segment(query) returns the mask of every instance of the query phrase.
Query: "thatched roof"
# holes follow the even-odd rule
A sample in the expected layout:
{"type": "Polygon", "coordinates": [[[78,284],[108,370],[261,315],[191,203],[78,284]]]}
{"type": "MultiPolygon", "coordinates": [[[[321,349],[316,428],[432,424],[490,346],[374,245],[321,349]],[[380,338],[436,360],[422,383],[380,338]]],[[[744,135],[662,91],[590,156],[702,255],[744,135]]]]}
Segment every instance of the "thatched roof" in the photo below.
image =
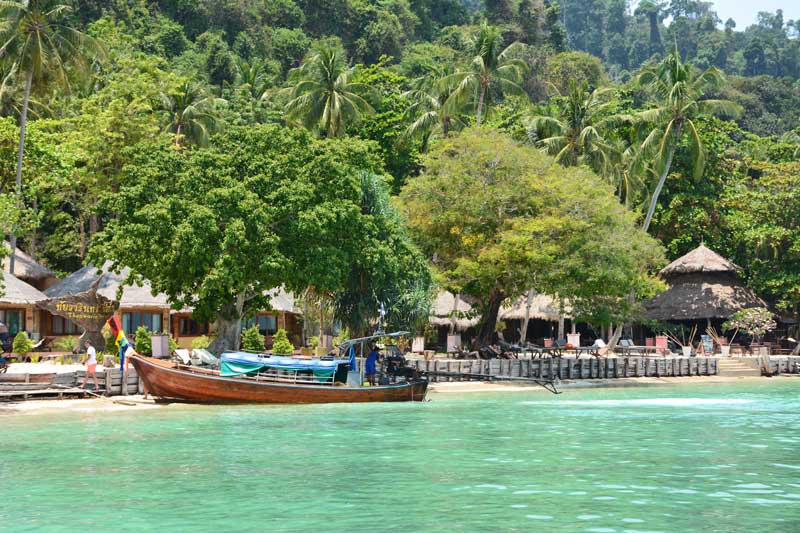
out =
{"type": "Polygon", "coordinates": [[[765,303],[751,290],[739,284],[733,276],[722,274],[699,273],[683,275],[677,278],[669,289],[644,304],[645,310],[644,315],[646,319],[667,321],[676,320],[726,319],[739,310],[756,307],[766,307],[765,303]]]}
{"type": "MultiPolygon", "coordinates": [[[[15,251],[15,276],[20,279],[36,281],[56,277],[54,273],[49,269],[36,261],[30,256],[18,248],[15,251]]],[[[3,269],[4,273],[10,273],[10,256],[3,258],[3,269]]],[[[4,245],[10,250],[10,245],[8,241],[4,241],[4,245]]]]}
{"type": "MultiPolygon", "coordinates": [[[[561,315],[558,304],[551,295],[537,294],[532,299],[529,317],[531,319],[538,319],[548,321],[558,321],[561,315]]],[[[524,320],[527,303],[527,296],[523,295],[511,304],[500,309],[499,318],[503,320],[524,320]]]]}
{"type": "Polygon", "coordinates": [[[703,243],[693,250],[669,264],[660,271],[660,275],[665,278],[683,274],[702,273],[728,273],[736,275],[741,270],[739,266],[726,259],[707,247],[703,243]]]}
{"type": "MultiPolygon", "coordinates": [[[[110,263],[106,263],[100,272],[92,265],[88,265],[71,274],[51,287],[45,290],[45,294],[51,298],[59,297],[76,294],[88,290],[97,279],[100,273],[104,273],[103,278],[98,287],[98,293],[112,300],[117,300],[117,292],[130,272],[126,267],[118,274],[110,271],[110,263]]],[[[162,294],[153,295],[149,284],[145,283],[141,286],[131,285],[125,285],[119,303],[122,308],[140,307],[149,308],[169,308],[170,306],[166,295],[162,294]]]]}
{"type": "Polygon", "coordinates": [[[472,305],[465,300],[463,296],[458,296],[446,291],[440,291],[432,307],[430,321],[431,324],[438,326],[450,326],[455,318],[456,330],[462,331],[475,326],[479,323],[479,317],[465,318],[463,317],[473,311],[472,305]]]}
{"type": "Polygon", "coordinates": [[[16,277],[16,276],[6,273],[3,277],[3,283],[4,287],[0,292],[0,303],[6,304],[21,305],[34,304],[40,301],[46,300],[47,296],[34,287],[16,277]]]}

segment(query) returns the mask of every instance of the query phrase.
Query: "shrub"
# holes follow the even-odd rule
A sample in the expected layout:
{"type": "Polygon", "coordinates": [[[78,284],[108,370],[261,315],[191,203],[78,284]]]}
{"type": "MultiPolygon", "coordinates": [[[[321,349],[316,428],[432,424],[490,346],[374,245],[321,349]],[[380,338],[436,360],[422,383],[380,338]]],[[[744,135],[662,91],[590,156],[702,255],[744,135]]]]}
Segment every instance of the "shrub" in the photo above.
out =
{"type": "Polygon", "coordinates": [[[272,351],[277,354],[291,354],[294,350],[293,344],[289,341],[287,333],[284,329],[279,329],[276,333],[274,337],[273,347],[272,351]]]}
{"type": "Polygon", "coordinates": [[[56,351],[70,352],[71,353],[77,348],[78,344],[78,337],[64,337],[58,339],[53,345],[56,351]]]}
{"type": "Polygon", "coordinates": [[[774,319],[774,315],[767,309],[763,308],[752,308],[739,311],[732,315],[729,320],[723,324],[723,330],[728,331],[735,330],[737,333],[740,329],[753,337],[756,342],[766,333],[774,330],[777,325],[774,319]]]}
{"type": "Polygon", "coordinates": [[[312,336],[308,338],[307,346],[310,348],[315,349],[319,346],[319,337],[317,336],[312,336]]]}
{"type": "Polygon", "coordinates": [[[260,352],[264,350],[264,336],[260,334],[258,325],[253,325],[253,326],[243,331],[241,338],[242,348],[249,351],[255,351],[260,352]]]}
{"type": "Polygon", "coordinates": [[[104,352],[110,354],[114,354],[118,352],[118,349],[116,343],[116,338],[111,334],[109,329],[107,336],[105,334],[105,347],[104,352]]]}
{"type": "Polygon", "coordinates": [[[135,333],[135,349],[139,354],[146,355],[152,355],[152,348],[151,333],[143,326],[139,326],[135,333]]]}
{"type": "Polygon", "coordinates": [[[345,327],[340,330],[338,335],[333,338],[333,346],[337,346],[346,341],[350,339],[349,328],[345,327]]]}
{"type": "Polygon", "coordinates": [[[174,351],[178,349],[178,343],[171,335],[168,340],[168,344],[170,353],[176,352],[174,351]]]}
{"type": "Polygon", "coordinates": [[[14,338],[12,348],[14,353],[22,355],[27,355],[33,349],[34,343],[28,336],[26,332],[23,331],[16,334],[14,338]]]}
{"type": "Polygon", "coordinates": [[[212,341],[208,336],[204,335],[203,336],[197,337],[192,340],[191,345],[192,349],[207,349],[212,341]]]}

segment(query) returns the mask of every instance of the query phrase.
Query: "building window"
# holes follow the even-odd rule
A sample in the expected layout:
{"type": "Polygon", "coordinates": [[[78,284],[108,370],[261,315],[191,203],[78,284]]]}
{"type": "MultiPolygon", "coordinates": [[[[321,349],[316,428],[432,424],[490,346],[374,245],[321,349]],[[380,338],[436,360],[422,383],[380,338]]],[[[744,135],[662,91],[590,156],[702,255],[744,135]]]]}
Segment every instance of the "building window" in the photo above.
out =
{"type": "Polygon", "coordinates": [[[3,310],[0,310],[0,322],[3,322],[7,326],[9,335],[13,336],[25,329],[25,311],[21,309],[7,309],[3,310]]]}
{"type": "Polygon", "coordinates": [[[52,335],[73,335],[82,333],[81,328],[69,320],[59,316],[53,316],[52,323],[52,335]]]}
{"type": "Polygon", "coordinates": [[[138,327],[143,326],[148,330],[152,332],[158,332],[162,331],[162,316],[160,313],[138,312],[130,312],[128,313],[122,313],[122,321],[123,329],[126,334],[135,334],[138,327]]]}
{"type": "Polygon", "coordinates": [[[197,320],[190,318],[180,318],[179,323],[179,336],[196,336],[208,334],[209,326],[207,322],[198,322],[197,320]]]}
{"type": "Polygon", "coordinates": [[[263,335],[274,335],[277,331],[277,320],[275,316],[269,315],[258,315],[258,316],[248,319],[242,322],[242,330],[252,327],[253,325],[258,324],[259,332],[263,335]]]}

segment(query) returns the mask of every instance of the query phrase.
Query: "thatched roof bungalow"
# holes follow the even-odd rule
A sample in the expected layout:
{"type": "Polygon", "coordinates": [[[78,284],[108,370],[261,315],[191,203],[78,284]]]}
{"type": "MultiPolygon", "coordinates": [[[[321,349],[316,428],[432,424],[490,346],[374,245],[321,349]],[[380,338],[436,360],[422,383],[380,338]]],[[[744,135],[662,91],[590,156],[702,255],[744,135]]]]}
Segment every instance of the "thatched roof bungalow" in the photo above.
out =
{"type": "Polygon", "coordinates": [[[477,325],[480,320],[480,316],[475,313],[471,304],[461,295],[456,295],[447,291],[440,291],[437,296],[433,304],[429,322],[433,325],[439,327],[454,327],[455,331],[464,331],[477,325]]]}
{"type": "MultiPolygon", "coordinates": [[[[39,290],[43,290],[49,287],[58,281],[57,275],[48,268],[35,260],[17,247],[14,253],[15,261],[15,270],[14,275],[19,279],[39,290]]],[[[4,274],[10,274],[10,257],[4,257],[2,266],[4,274]]],[[[3,242],[6,247],[10,251],[10,245],[7,240],[3,242]]]]}
{"type": "Polygon", "coordinates": [[[3,277],[3,288],[0,292],[0,319],[8,328],[10,335],[14,335],[20,331],[25,331],[35,338],[40,331],[40,321],[41,313],[36,307],[37,302],[46,300],[47,296],[31,285],[6,272],[3,277]]]}
{"type": "Polygon", "coordinates": [[[644,304],[645,310],[644,317],[651,320],[672,321],[725,320],[739,310],[756,307],[766,307],[766,303],[752,291],[741,284],[739,276],[740,267],[701,244],[695,249],[666,266],[659,274],[670,286],[668,290],[658,295],[644,304]]]}

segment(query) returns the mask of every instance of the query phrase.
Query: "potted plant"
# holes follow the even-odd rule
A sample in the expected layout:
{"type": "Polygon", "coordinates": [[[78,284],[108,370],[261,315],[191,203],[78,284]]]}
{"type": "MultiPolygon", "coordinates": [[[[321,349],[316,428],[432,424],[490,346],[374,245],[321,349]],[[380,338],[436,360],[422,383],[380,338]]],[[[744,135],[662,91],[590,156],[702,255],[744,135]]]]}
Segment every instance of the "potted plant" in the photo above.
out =
{"type": "Polygon", "coordinates": [[[697,332],[697,326],[695,325],[691,330],[688,338],[682,325],[680,329],[680,337],[677,333],[669,331],[665,331],[665,335],[671,340],[680,346],[681,346],[682,354],[685,358],[691,356],[693,346],[693,342],[697,332]]]}

